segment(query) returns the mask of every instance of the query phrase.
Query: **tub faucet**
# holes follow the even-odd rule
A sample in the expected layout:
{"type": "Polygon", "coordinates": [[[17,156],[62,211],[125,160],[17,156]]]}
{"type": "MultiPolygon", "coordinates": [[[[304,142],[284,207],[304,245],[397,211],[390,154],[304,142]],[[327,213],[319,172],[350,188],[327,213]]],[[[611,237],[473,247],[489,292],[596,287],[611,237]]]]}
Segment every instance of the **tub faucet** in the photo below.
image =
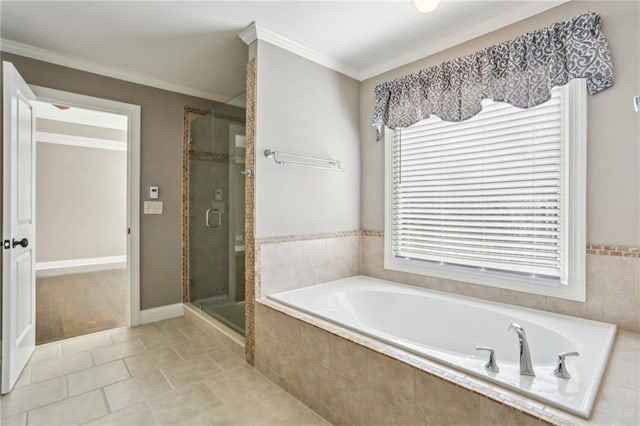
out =
{"type": "Polygon", "coordinates": [[[509,325],[508,332],[512,330],[517,334],[519,342],[519,349],[520,371],[520,375],[535,376],[535,373],[533,369],[532,361],[526,336],[525,331],[520,325],[514,322],[509,325]]]}

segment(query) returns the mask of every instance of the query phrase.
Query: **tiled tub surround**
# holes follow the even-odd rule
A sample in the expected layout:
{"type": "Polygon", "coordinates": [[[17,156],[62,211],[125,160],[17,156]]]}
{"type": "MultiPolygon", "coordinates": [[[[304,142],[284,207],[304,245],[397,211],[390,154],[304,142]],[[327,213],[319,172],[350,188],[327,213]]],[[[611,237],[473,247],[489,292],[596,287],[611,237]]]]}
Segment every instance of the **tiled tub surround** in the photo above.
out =
{"type": "Polygon", "coordinates": [[[606,373],[590,421],[580,418],[494,385],[358,334],[269,300],[261,300],[256,305],[256,368],[334,424],[401,424],[410,425],[431,424],[508,425],[574,424],[623,425],[639,424],[638,403],[640,394],[638,357],[640,353],[640,335],[622,330],[618,334],[606,373]]]}
{"type": "Polygon", "coordinates": [[[256,263],[257,267],[256,294],[258,298],[271,294],[352,276],[360,274],[360,235],[359,231],[326,234],[291,237],[266,238],[256,239],[257,255],[256,263]]]}
{"type": "Polygon", "coordinates": [[[357,276],[271,295],[269,299],[396,347],[497,384],[586,418],[589,416],[615,338],[616,328],[610,324],[597,322],[430,290],[363,276],[357,276]],[[507,331],[511,323],[521,324],[525,328],[535,377],[520,375],[517,337],[507,331]],[[569,380],[556,378],[553,373],[559,353],[568,351],[579,352],[581,356],[567,360],[571,376],[569,380]],[[485,370],[488,354],[475,350],[476,345],[494,348],[500,372],[489,373],[485,370]]]}
{"type": "Polygon", "coordinates": [[[615,324],[621,328],[638,333],[640,329],[640,258],[638,249],[602,246],[588,246],[587,251],[587,269],[586,273],[587,285],[586,303],[580,302],[456,281],[389,270],[384,269],[384,239],[381,232],[371,231],[363,231],[361,239],[361,253],[360,274],[372,277],[453,293],[542,310],[615,324]]]}
{"type": "Polygon", "coordinates": [[[324,420],[244,362],[243,358],[226,347],[224,343],[197,327],[187,318],[177,318],[130,329],[123,328],[87,335],[37,347],[14,390],[3,397],[1,402],[0,425],[61,425],[68,426],[80,424],[105,425],[184,425],[245,424],[292,425],[296,424],[327,425],[324,420]]]}

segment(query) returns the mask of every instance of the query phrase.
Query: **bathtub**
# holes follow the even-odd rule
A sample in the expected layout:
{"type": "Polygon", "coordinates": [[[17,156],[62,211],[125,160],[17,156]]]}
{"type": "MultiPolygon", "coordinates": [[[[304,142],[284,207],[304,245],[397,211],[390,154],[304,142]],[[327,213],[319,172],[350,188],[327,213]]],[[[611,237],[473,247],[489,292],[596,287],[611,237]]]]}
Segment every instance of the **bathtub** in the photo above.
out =
{"type": "Polygon", "coordinates": [[[270,295],[269,299],[418,355],[503,386],[585,418],[589,417],[616,333],[614,325],[450,294],[362,276],[349,278],[270,295]],[[513,321],[525,328],[536,377],[519,375],[519,347],[516,335],[506,331],[513,321]],[[566,357],[570,379],[559,378],[553,375],[558,353],[577,350],[579,357],[566,357]],[[494,348],[500,371],[495,374],[484,369],[488,356],[487,352],[476,352],[475,346],[486,346],[494,348]]]}

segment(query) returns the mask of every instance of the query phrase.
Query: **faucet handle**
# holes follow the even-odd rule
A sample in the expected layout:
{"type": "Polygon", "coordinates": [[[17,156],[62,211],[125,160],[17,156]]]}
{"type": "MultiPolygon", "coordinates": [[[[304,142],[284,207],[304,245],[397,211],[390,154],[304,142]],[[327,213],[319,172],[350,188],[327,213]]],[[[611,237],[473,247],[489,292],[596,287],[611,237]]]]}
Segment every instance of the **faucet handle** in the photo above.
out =
{"type": "Polygon", "coordinates": [[[570,356],[579,356],[578,352],[573,351],[571,352],[564,352],[559,354],[556,368],[554,371],[554,375],[561,378],[568,379],[571,377],[569,373],[566,368],[565,357],[570,356]]]}
{"type": "Polygon", "coordinates": [[[481,346],[477,346],[474,348],[478,351],[488,351],[489,353],[489,358],[488,362],[484,366],[486,370],[495,373],[499,372],[499,368],[496,361],[495,356],[495,352],[493,348],[481,346]]]}

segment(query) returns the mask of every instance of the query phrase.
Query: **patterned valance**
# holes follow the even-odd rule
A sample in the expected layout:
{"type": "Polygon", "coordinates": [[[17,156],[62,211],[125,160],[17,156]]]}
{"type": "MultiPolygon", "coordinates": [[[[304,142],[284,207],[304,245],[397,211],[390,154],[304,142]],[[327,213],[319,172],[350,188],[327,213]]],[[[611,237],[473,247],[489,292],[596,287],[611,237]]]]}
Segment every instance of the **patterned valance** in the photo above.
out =
{"type": "Polygon", "coordinates": [[[492,46],[475,53],[443,63],[397,79],[380,84],[375,89],[375,107],[373,125],[379,129],[384,125],[390,128],[407,127],[434,114],[443,120],[456,122],[469,119],[481,111],[481,100],[486,99],[506,102],[519,108],[529,108],[549,100],[552,87],[564,85],[573,78],[585,78],[589,92],[594,94],[613,85],[613,68],[607,42],[600,29],[600,16],[593,12],[586,12],[576,17],[492,46]]]}

